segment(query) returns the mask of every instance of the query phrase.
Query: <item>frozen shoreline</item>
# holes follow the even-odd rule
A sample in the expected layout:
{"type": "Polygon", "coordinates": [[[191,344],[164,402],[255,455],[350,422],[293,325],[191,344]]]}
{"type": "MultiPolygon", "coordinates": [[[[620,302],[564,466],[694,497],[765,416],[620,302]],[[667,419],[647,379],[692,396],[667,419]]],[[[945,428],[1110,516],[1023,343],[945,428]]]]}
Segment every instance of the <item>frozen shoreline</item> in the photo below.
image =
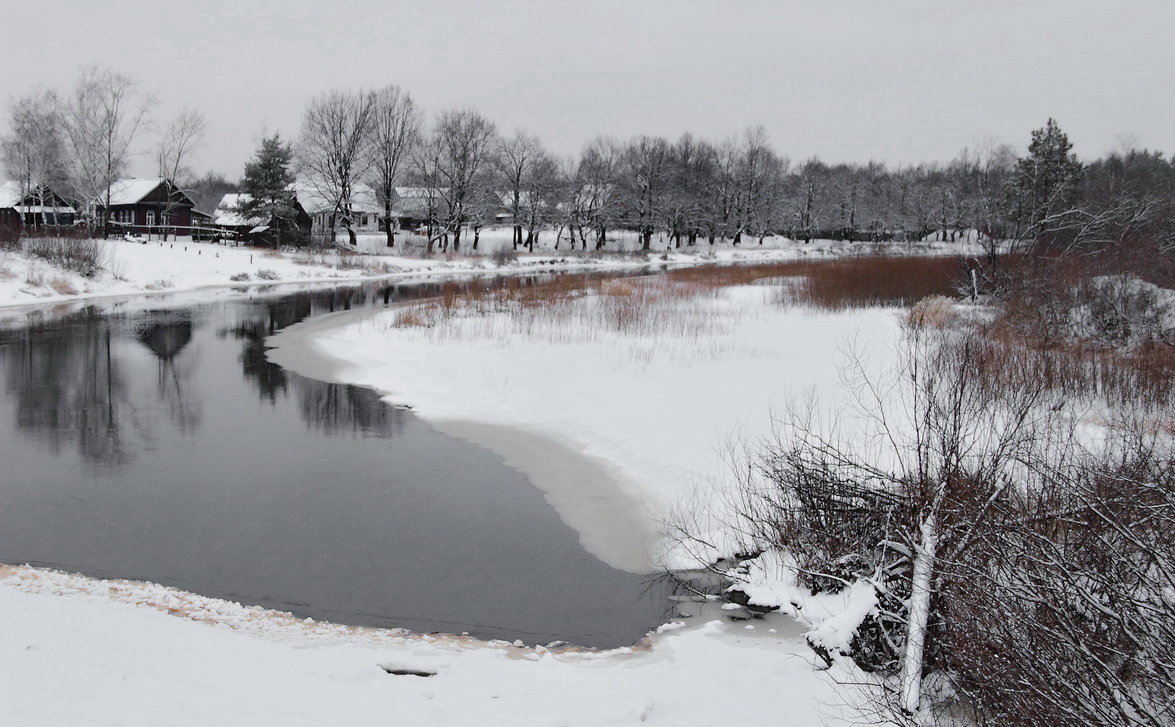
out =
{"type": "Polygon", "coordinates": [[[703,513],[722,506],[723,485],[742,449],[770,436],[773,415],[818,393],[826,414],[835,411],[844,398],[837,358],[844,347],[861,349],[871,370],[880,371],[892,363],[900,315],[889,309],[865,309],[841,314],[782,308],[763,302],[767,288],[730,289],[711,304],[723,330],[700,341],[637,341],[611,334],[591,343],[553,342],[509,335],[502,317],[466,321],[471,330],[493,331],[482,338],[434,340],[427,328],[389,328],[397,310],[338,313],[294,325],[269,338],[267,356],[282,367],[314,378],[373,388],[393,405],[407,406],[437,428],[495,452],[542,490],[563,521],[578,532],[584,548],[611,566],[633,572],[698,567],[697,558],[680,550],[666,532],[686,510],[703,513]]]}
{"type": "Polygon", "coordinates": [[[6,723],[26,725],[97,724],[142,725],[272,724],[313,725],[340,723],[359,725],[401,724],[628,725],[643,722],[666,725],[761,721],[765,715],[788,714],[788,724],[804,727],[851,725],[852,714],[828,673],[817,671],[796,625],[784,616],[749,624],[700,619],[663,628],[636,646],[600,652],[570,648],[523,647],[448,635],[429,636],[304,621],[282,613],[212,599],[147,583],[96,580],[37,568],[0,566],[0,615],[13,627],[0,644],[0,715],[6,723]],[[435,677],[394,676],[391,670],[435,673],[435,677]]]}

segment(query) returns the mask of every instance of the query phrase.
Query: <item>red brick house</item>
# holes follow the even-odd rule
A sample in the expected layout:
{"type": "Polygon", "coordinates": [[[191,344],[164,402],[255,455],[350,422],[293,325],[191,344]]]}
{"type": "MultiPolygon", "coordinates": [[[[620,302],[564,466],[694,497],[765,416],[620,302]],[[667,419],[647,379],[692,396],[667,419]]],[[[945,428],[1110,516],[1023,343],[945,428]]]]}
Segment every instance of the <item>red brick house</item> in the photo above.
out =
{"type": "Polygon", "coordinates": [[[132,178],[115,181],[110,188],[108,210],[106,195],[96,201],[97,225],[101,228],[108,219],[111,233],[143,235],[190,235],[193,222],[193,202],[188,195],[169,180],[161,178],[132,178]]]}

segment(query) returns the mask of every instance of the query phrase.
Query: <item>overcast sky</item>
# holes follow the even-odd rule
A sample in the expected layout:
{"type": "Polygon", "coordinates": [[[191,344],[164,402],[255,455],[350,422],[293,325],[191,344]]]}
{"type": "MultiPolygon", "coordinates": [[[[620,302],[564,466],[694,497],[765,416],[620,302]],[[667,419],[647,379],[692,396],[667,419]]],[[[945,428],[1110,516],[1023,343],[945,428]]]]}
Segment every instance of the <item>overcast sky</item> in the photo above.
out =
{"type": "Polygon", "coordinates": [[[506,131],[525,126],[559,154],[573,154],[593,135],[655,134],[676,137],[685,131],[716,139],[762,123],[781,153],[795,160],[916,162],[946,159],[988,137],[1024,148],[1030,131],[1055,116],[1084,157],[1100,156],[1129,134],[1143,146],[1175,153],[1175,0],[976,0],[848,0],[704,2],[457,0],[114,1],[5,0],[0,100],[25,93],[38,85],[63,89],[73,83],[80,64],[97,63],[131,75],[160,97],[157,117],[166,118],[187,103],[203,109],[209,124],[208,139],[192,166],[237,178],[265,130],[296,136],[302,106],[315,94],[331,88],[371,88],[395,82],[410,91],[428,114],[452,107],[475,107],[506,131]]]}

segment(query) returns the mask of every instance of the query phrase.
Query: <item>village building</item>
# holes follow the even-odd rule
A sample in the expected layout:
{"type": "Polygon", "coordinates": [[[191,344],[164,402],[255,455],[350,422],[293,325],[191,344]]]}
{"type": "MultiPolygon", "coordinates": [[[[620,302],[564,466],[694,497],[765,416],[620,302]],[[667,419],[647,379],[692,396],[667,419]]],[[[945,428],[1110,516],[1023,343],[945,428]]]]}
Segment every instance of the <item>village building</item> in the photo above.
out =
{"type": "MultiPolygon", "coordinates": [[[[223,236],[236,240],[261,245],[276,244],[278,238],[275,220],[257,216],[245,216],[241,211],[242,206],[253,200],[252,195],[245,193],[228,193],[223,195],[212,216],[212,223],[223,236]]],[[[293,235],[301,236],[311,231],[311,219],[296,199],[291,200],[295,210],[294,230],[287,230],[285,239],[290,240],[293,235]]]]}
{"type": "MultiPolygon", "coordinates": [[[[448,189],[425,187],[396,187],[392,208],[393,224],[397,230],[412,232],[422,232],[431,224],[435,225],[442,215],[445,204],[443,198],[448,189]]],[[[386,231],[386,227],[381,227],[381,231],[386,231]]]]}
{"type": "Polygon", "coordinates": [[[73,226],[77,217],[76,210],[63,198],[47,186],[42,185],[31,187],[16,181],[0,182],[0,227],[15,231],[46,228],[68,227],[73,226]]]}
{"type": "Polygon", "coordinates": [[[370,186],[358,182],[352,188],[349,215],[332,200],[322,193],[320,188],[309,182],[301,180],[292,185],[298,203],[311,219],[311,233],[317,235],[345,232],[348,228],[357,235],[378,233],[383,229],[381,226],[382,206],[378,203],[375,192],[370,186]]]}
{"type": "Polygon", "coordinates": [[[170,181],[162,178],[131,178],[118,180],[109,187],[109,199],[105,194],[95,201],[97,216],[96,224],[103,229],[108,221],[110,230],[120,233],[136,235],[168,234],[189,235],[192,231],[192,212],[195,205],[189,196],[170,181]]]}

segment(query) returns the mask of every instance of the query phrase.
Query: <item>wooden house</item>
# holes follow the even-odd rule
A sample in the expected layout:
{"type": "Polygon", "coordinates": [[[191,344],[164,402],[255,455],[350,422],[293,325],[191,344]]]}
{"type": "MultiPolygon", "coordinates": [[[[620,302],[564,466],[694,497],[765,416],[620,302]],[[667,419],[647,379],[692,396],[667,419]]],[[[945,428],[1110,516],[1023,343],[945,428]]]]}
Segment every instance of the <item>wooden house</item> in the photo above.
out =
{"type": "Polygon", "coordinates": [[[95,203],[98,216],[96,224],[101,227],[108,224],[111,231],[122,234],[145,235],[189,235],[192,231],[192,212],[194,204],[190,197],[170,181],[162,178],[131,178],[118,180],[110,186],[109,196],[103,195],[95,203]]]}
{"type": "Polygon", "coordinates": [[[77,217],[76,210],[62,197],[47,186],[41,185],[30,187],[17,181],[6,181],[0,184],[0,226],[16,231],[49,229],[73,226],[77,217]]]}

